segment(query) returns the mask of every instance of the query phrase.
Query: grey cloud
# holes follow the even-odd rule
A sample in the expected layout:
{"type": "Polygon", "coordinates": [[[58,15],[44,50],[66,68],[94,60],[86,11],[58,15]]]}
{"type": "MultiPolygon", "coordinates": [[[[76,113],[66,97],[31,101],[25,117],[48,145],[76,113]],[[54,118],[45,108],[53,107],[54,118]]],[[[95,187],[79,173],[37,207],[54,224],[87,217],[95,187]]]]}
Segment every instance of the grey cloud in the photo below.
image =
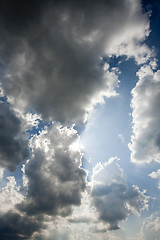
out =
{"type": "Polygon", "coordinates": [[[95,168],[94,178],[93,179],[92,198],[93,202],[92,203],[96,208],[99,215],[100,220],[109,224],[109,229],[114,230],[119,229],[119,224],[118,226],[119,221],[126,219],[131,212],[140,213],[141,210],[147,208],[148,198],[144,193],[140,191],[138,187],[134,186],[130,187],[127,186],[125,174],[118,164],[115,164],[114,160],[109,162],[104,165],[101,165],[101,168],[95,168]],[[106,180],[110,178],[110,174],[113,177],[111,182],[106,180]],[[114,177],[114,173],[109,170],[113,167],[115,174],[115,179],[114,177]]]}
{"type": "Polygon", "coordinates": [[[66,216],[70,214],[72,210],[73,205],[79,206],[81,202],[81,195],[85,188],[86,182],[86,171],[80,168],[81,160],[81,155],[79,151],[72,150],[71,144],[78,139],[76,131],[72,129],[64,128],[54,123],[50,130],[47,132],[42,132],[39,136],[35,136],[33,140],[32,145],[34,156],[26,165],[25,170],[25,175],[28,180],[28,189],[27,193],[26,198],[22,203],[16,206],[22,211],[25,211],[27,214],[32,215],[46,214],[55,216],[56,215],[66,216]],[[47,141],[48,146],[46,146],[46,151],[44,145],[47,141]],[[40,143],[43,146],[39,146],[40,143]]]}
{"type": "MultiPolygon", "coordinates": [[[[59,1],[46,1],[46,5],[43,1],[37,1],[31,4],[33,8],[33,13],[30,7],[30,2],[24,5],[19,1],[15,1],[15,5],[11,3],[14,1],[6,1],[6,5],[4,13],[1,17],[1,52],[4,75],[3,76],[3,86],[7,95],[16,108],[26,111],[33,108],[37,113],[42,113],[43,117],[50,118],[63,122],[76,121],[80,122],[84,121],[85,114],[93,104],[93,98],[97,103],[99,100],[94,99],[95,96],[108,96],[115,95],[114,90],[117,84],[118,80],[117,76],[112,72],[104,71],[99,65],[99,57],[105,53],[109,44],[119,39],[130,29],[135,29],[135,25],[141,29],[146,28],[147,24],[147,17],[141,14],[139,1],[136,1],[137,7],[134,3],[135,1],[121,0],[120,2],[114,1],[105,1],[59,1]]],[[[145,31],[141,31],[142,36],[137,35],[137,30],[133,38],[145,38],[145,31]]],[[[126,40],[130,34],[127,34],[126,40]]]]}
{"type": "Polygon", "coordinates": [[[91,227],[91,231],[96,234],[102,233],[106,233],[107,231],[107,229],[106,228],[102,228],[100,229],[96,227],[92,228],[91,227]]]}
{"type": "Polygon", "coordinates": [[[0,216],[0,233],[1,239],[5,240],[9,240],[14,239],[14,240],[31,239],[32,234],[37,231],[38,231],[43,227],[44,227],[41,221],[40,220],[33,217],[29,217],[24,215],[23,216],[16,212],[10,211],[5,214],[0,216]]]}
{"type": "Polygon", "coordinates": [[[95,186],[93,189],[92,195],[94,200],[93,199],[94,204],[98,211],[100,216],[100,219],[110,224],[110,230],[114,230],[119,229],[118,222],[118,221],[126,219],[129,213],[129,211],[126,207],[125,202],[126,201],[125,196],[127,190],[126,186],[125,186],[118,184],[112,184],[111,186],[105,187],[105,190],[102,197],[101,189],[99,195],[98,189],[102,187],[100,186],[95,186]],[[96,190],[96,195],[95,193],[96,190]]]}
{"type": "Polygon", "coordinates": [[[18,164],[23,161],[26,160],[29,155],[29,150],[27,138],[26,139],[25,133],[22,132],[20,119],[16,116],[16,114],[10,107],[7,103],[1,101],[0,106],[0,164],[1,166],[6,168],[11,171],[14,171],[18,164]]]}
{"type": "Polygon", "coordinates": [[[76,218],[71,218],[67,220],[71,223],[77,223],[75,224],[80,223],[90,223],[91,221],[92,220],[86,217],[78,217],[76,218]]]}

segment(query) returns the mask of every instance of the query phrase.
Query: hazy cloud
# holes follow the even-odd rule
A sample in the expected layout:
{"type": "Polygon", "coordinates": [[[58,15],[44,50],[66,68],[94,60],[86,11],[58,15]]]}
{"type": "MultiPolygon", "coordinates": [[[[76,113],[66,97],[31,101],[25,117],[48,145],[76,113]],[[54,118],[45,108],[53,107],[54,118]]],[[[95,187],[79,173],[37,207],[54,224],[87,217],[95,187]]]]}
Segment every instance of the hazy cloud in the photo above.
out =
{"type": "Polygon", "coordinates": [[[4,178],[3,177],[4,172],[4,168],[0,168],[0,179],[4,178]]]}
{"type": "MultiPolygon", "coordinates": [[[[119,69],[110,67],[107,63],[102,67],[101,60],[106,56],[120,56],[125,55],[129,58],[133,57],[139,65],[150,60],[150,64],[154,70],[157,64],[153,57],[154,53],[143,42],[150,33],[148,15],[142,13],[140,0],[107,0],[63,1],[52,0],[40,1],[1,0],[0,5],[0,75],[1,79],[0,88],[1,101],[0,106],[0,166],[14,172],[17,165],[30,158],[23,164],[22,171],[23,186],[17,187],[15,177],[9,177],[6,186],[1,188],[0,203],[0,235],[4,240],[39,239],[83,239],[87,238],[99,239],[99,235],[94,233],[101,233],[101,239],[116,239],[113,233],[105,235],[108,229],[114,230],[119,228],[119,221],[125,220],[130,213],[134,212],[138,214],[141,210],[147,208],[148,198],[137,186],[128,187],[126,177],[123,171],[113,158],[104,164],[98,163],[94,169],[91,185],[85,204],[81,206],[82,197],[86,188],[86,172],[81,166],[82,154],[77,144],[79,137],[72,124],[84,123],[87,113],[98,103],[102,103],[105,97],[117,96],[116,90],[119,82],[118,77],[120,73],[119,69]],[[31,135],[30,139],[26,139],[25,130],[37,128],[40,121],[52,121],[52,126],[44,128],[38,135],[31,135]],[[59,229],[53,224],[60,219],[59,229]],[[90,235],[85,234],[91,230],[90,235]],[[6,102],[7,98],[11,105],[6,102]],[[78,211],[76,207],[81,207],[78,211]]],[[[158,154],[160,138],[158,134],[152,138],[154,143],[147,152],[149,161],[152,154],[152,147],[157,146],[154,150],[158,154]]],[[[155,103],[158,103],[158,88],[159,70],[153,74],[157,93],[154,93],[155,103]]],[[[154,123],[157,129],[159,119],[154,115],[158,105],[154,105],[152,116],[156,119],[149,125],[151,134],[153,127],[154,123]]],[[[137,153],[137,135],[132,138],[132,159],[137,153]]],[[[134,93],[140,84],[139,82],[133,91],[132,109],[133,107],[134,134],[137,130],[134,109],[134,93]]],[[[139,73],[139,77],[143,78],[143,67],[139,73]]],[[[0,169],[0,177],[3,177],[3,170],[0,169]]],[[[145,141],[149,138],[146,132],[145,141]]],[[[150,80],[147,80],[151,89],[150,80]]],[[[149,102],[151,108],[153,104],[149,102]]]]}

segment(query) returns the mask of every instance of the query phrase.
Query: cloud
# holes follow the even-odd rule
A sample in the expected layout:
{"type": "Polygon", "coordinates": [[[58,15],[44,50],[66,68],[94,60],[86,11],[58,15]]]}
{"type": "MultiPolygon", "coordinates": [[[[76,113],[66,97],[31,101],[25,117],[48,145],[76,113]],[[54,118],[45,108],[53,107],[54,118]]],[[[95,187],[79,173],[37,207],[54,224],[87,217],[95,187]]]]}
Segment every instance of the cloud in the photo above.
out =
{"type": "Polygon", "coordinates": [[[100,67],[99,58],[104,54],[114,55],[119,54],[137,58],[139,62],[146,62],[151,51],[141,43],[149,33],[148,15],[142,14],[140,1],[121,0],[120,2],[115,1],[83,1],[79,2],[71,1],[68,2],[64,1],[59,2],[55,1],[36,1],[30,5],[30,2],[23,5],[20,1],[16,1],[15,5],[9,0],[4,3],[2,1],[1,20],[1,37],[0,41],[1,45],[1,61],[3,72],[2,84],[9,101],[18,109],[25,112],[32,109],[46,118],[51,118],[62,123],[75,122],[83,122],[85,118],[85,114],[98,102],[102,102],[104,96],[108,97],[116,95],[115,91],[118,81],[118,77],[114,71],[104,70],[100,67]],[[115,48],[124,50],[119,53],[114,52],[115,48]],[[127,48],[121,48],[126,44],[133,47],[127,48]],[[134,51],[136,47],[139,51],[134,51]],[[137,57],[135,52],[139,54],[137,57]]]}
{"type": "Polygon", "coordinates": [[[143,225],[141,229],[141,231],[139,235],[139,240],[148,240],[153,239],[158,240],[160,235],[160,218],[159,213],[156,212],[154,213],[149,217],[144,220],[143,225]]]}
{"type": "Polygon", "coordinates": [[[119,229],[118,223],[122,220],[126,220],[128,215],[132,212],[138,214],[140,213],[140,211],[148,207],[148,198],[145,194],[145,191],[141,192],[137,186],[127,187],[126,177],[124,172],[117,163],[115,163],[116,158],[112,158],[106,163],[102,165],[101,163],[97,164],[93,172],[93,177],[92,182],[93,180],[92,195],[93,201],[92,203],[95,207],[98,213],[100,220],[109,224],[109,229],[114,230],[119,229]]]}
{"type": "Polygon", "coordinates": [[[32,151],[33,149],[33,158],[28,162],[23,170],[25,178],[25,182],[27,186],[27,194],[25,200],[17,206],[21,211],[25,211],[28,215],[38,215],[42,214],[68,216],[71,212],[73,205],[80,205],[81,201],[81,195],[85,188],[86,182],[86,172],[81,167],[81,155],[80,151],[72,148],[73,143],[78,140],[78,136],[76,131],[72,128],[62,127],[58,123],[54,123],[51,127],[41,132],[39,136],[35,135],[31,141],[32,151]]]}
{"type": "MultiPolygon", "coordinates": [[[[49,226],[55,224],[56,219],[60,218],[62,219],[71,214],[74,206],[80,207],[82,195],[86,187],[86,174],[85,170],[81,168],[81,160],[82,154],[78,148],[78,144],[74,145],[79,139],[77,132],[72,128],[62,127],[59,123],[53,122],[52,126],[45,129],[38,135],[34,135],[30,140],[30,146],[32,149],[32,157],[22,166],[23,180],[23,186],[17,186],[14,177],[9,177],[6,186],[1,188],[0,201],[2,206],[0,209],[0,234],[4,239],[49,239],[41,231],[49,234],[49,226]]],[[[55,233],[54,236],[56,240],[55,233]]]]}
{"type": "Polygon", "coordinates": [[[125,142],[124,137],[122,134],[118,134],[119,139],[121,140],[122,144],[125,142]]]}
{"type": "Polygon", "coordinates": [[[4,178],[3,177],[4,172],[4,168],[0,168],[0,179],[4,178]]]}
{"type": "Polygon", "coordinates": [[[20,119],[16,116],[16,114],[7,103],[1,101],[0,106],[0,165],[5,168],[6,168],[11,171],[15,170],[18,164],[25,160],[29,157],[29,151],[28,142],[26,137],[21,128],[21,123],[20,119]]]}
{"type": "Polygon", "coordinates": [[[148,175],[149,176],[154,179],[155,179],[159,180],[158,185],[159,190],[160,188],[160,169],[158,169],[157,172],[153,172],[148,175]]]}
{"type": "Polygon", "coordinates": [[[69,222],[77,224],[78,223],[87,223],[91,222],[91,219],[84,217],[79,217],[75,218],[72,218],[68,219],[69,222]]]}
{"type": "Polygon", "coordinates": [[[4,213],[10,210],[14,210],[16,204],[20,203],[23,199],[24,197],[20,191],[20,187],[16,186],[16,182],[14,177],[12,176],[10,177],[8,177],[8,181],[5,187],[2,187],[0,190],[0,213],[4,213]]]}
{"type": "Polygon", "coordinates": [[[142,66],[137,74],[139,80],[136,85],[132,91],[132,103],[131,101],[133,124],[133,133],[129,147],[131,151],[131,161],[138,163],[149,163],[153,160],[159,163],[160,159],[160,133],[159,129],[160,117],[159,105],[160,99],[160,70],[154,71],[152,69],[149,65],[142,66]]]}
{"type": "MultiPolygon", "coordinates": [[[[80,206],[83,194],[86,188],[86,172],[81,167],[82,154],[76,146],[79,138],[71,123],[84,123],[87,114],[95,104],[103,102],[105,97],[117,96],[116,89],[118,85],[118,70],[106,64],[104,68],[100,66],[101,56],[125,55],[129,58],[134,57],[138,64],[144,63],[153,57],[153,53],[143,42],[149,33],[149,25],[148,16],[141,11],[141,5],[139,0],[103,1],[90,0],[82,1],[40,1],[28,2],[6,0],[0,2],[0,46],[1,94],[7,98],[11,105],[2,101],[0,107],[1,122],[0,145],[0,165],[12,171],[24,160],[31,158],[24,163],[22,169],[23,177],[23,186],[17,188],[14,177],[10,177],[6,186],[1,189],[1,200],[3,208],[0,214],[0,234],[3,239],[40,239],[42,229],[46,233],[51,224],[54,233],[41,239],[66,239],[86,238],[87,228],[92,230],[91,237],[99,240],[98,231],[105,240],[107,228],[117,230],[119,221],[126,219],[129,213],[134,212],[138,213],[147,206],[148,197],[135,186],[128,188],[124,171],[111,160],[106,164],[98,164],[94,170],[92,194],[92,211],[98,213],[100,223],[95,222],[95,215],[90,213],[85,215],[81,213],[70,217],[75,208],[80,206]],[[44,128],[38,135],[31,136],[27,141],[24,131],[33,127],[37,127],[40,120],[45,121],[46,119],[52,121],[52,126],[44,128]],[[68,216],[66,228],[59,231],[52,225],[61,218],[61,224],[68,216]],[[86,225],[84,229],[78,229],[78,233],[73,230],[73,236],[69,232],[67,226],[71,224],[73,229],[76,222],[82,226],[86,225]],[[91,224],[91,229],[86,224],[91,224]],[[29,157],[29,146],[31,153],[29,157]]],[[[111,233],[108,239],[115,239],[115,236],[111,233]]],[[[153,59],[151,65],[155,66],[153,59]]]]}
{"type": "Polygon", "coordinates": [[[17,240],[28,239],[32,239],[31,237],[33,233],[39,231],[41,227],[42,228],[42,222],[33,217],[29,217],[18,213],[13,211],[9,211],[2,215],[1,213],[0,218],[0,235],[3,240],[8,240],[12,239],[17,240]]]}

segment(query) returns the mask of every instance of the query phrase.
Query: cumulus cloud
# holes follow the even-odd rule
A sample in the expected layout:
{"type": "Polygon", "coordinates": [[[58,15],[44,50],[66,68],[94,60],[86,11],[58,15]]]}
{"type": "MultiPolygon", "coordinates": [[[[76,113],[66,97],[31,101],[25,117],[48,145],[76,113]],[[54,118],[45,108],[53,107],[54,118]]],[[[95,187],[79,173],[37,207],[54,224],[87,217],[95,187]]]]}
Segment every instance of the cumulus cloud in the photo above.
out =
{"type": "Polygon", "coordinates": [[[18,164],[27,159],[29,155],[29,151],[28,142],[25,133],[22,131],[20,119],[16,116],[16,114],[7,103],[1,101],[0,106],[0,165],[5,168],[6,168],[11,171],[15,170],[18,164]]]}
{"type": "Polygon", "coordinates": [[[131,106],[132,110],[133,126],[133,133],[129,147],[132,152],[131,155],[131,160],[136,163],[148,163],[153,160],[159,163],[160,159],[160,130],[159,132],[160,116],[159,106],[160,98],[160,70],[154,71],[152,69],[149,65],[142,66],[137,74],[139,80],[136,85],[132,91],[132,99],[131,106]]]}
{"type": "MultiPolygon", "coordinates": [[[[71,127],[63,127],[54,121],[52,125],[44,130],[38,135],[36,135],[30,139],[30,146],[32,149],[32,157],[22,166],[23,180],[23,186],[17,186],[14,177],[9,177],[6,186],[1,188],[0,201],[2,207],[0,209],[0,235],[5,239],[48,239],[46,235],[41,234],[41,230],[42,230],[49,235],[49,225],[53,225],[56,218],[61,217],[61,219],[71,214],[73,206],[79,206],[81,203],[82,194],[86,187],[86,174],[85,170],[81,168],[81,159],[82,155],[77,144],[79,137],[76,131],[71,127]],[[44,228],[48,229],[45,231],[44,228]]],[[[81,221],[87,221],[90,219],[81,219],[81,221]]],[[[54,234],[55,240],[57,236],[54,234]]]]}
{"type": "Polygon", "coordinates": [[[22,201],[24,197],[20,191],[20,187],[16,186],[16,182],[14,177],[12,176],[13,177],[8,177],[8,181],[5,187],[1,188],[0,191],[0,213],[4,213],[10,210],[12,210],[14,209],[16,204],[20,203],[22,201]]]}
{"type": "Polygon", "coordinates": [[[139,240],[149,240],[151,239],[158,240],[160,235],[160,219],[159,212],[158,214],[157,212],[153,214],[149,217],[144,220],[143,225],[141,229],[141,231],[139,235],[139,240]]]}
{"type": "Polygon", "coordinates": [[[71,1],[68,2],[64,1],[59,2],[55,1],[36,1],[30,5],[29,1],[22,6],[21,1],[14,1],[9,0],[1,3],[1,37],[0,41],[1,45],[1,61],[3,68],[3,73],[2,84],[7,95],[16,108],[22,111],[26,111],[32,109],[44,117],[64,122],[75,121],[80,122],[84,121],[86,112],[90,110],[94,104],[102,101],[105,96],[109,97],[115,95],[115,89],[118,82],[118,78],[115,72],[102,69],[99,65],[99,57],[105,54],[119,56],[113,49],[123,49],[119,54],[137,58],[144,63],[151,54],[148,48],[141,43],[149,33],[148,15],[142,13],[139,0],[133,1],[127,0],[115,1],[83,1],[79,2],[71,1]],[[123,48],[121,47],[126,44],[132,48],[126,51],[127,47],[123,48]],[[141,51],[135,51],[135,47],[140,47],[141,51]],[[133,47],[133,39],[136,43],[133,47]],[[137,57],[134,52],[139,54],[137,57]]]}
{"type": "MultiPolygon", "coordinates": [[[[34,233],[38,232],[43,226],[43,225],[40,220],[33,217],[29,217],[24,215],[22,215],[15,211],[9,211],[4,214],[0,214],[0,235],[3,240],[8,240],[12,239],[17,240],[28,239],[32,239],[31,237],[33,234],[34,233]]],[[[37,238],[32,238],[35,239],[37,238]]]]}
{"type": "Polygon", "coordinates": [[[115,163],[116,158],[112,158],[105,164],[98,163],[94,169],[92,183],[93,184],[92,191],[93,204],[96,208],[99,216],[99,219],[109,224],[109,229],[114,230],[119,228],[118,223],[122,220],[126,220],[128,215],[132,212],[138,214],[139,214],[141,210],[148,208],[148,198],[145,194],[145,191],[141,192],[137,186],[128,187],[126,180],[126,176],[125,176],[124,172],[117,163],[115,163]]]}
{"type": "MultiPolygon", "coordinates": [[[[68,230],[68,225],[78,223],[82,226],[91,223],[91,238],[100,239],[95,233],[101,233],[102,239],[106,239],[106,229],[117,229],[119,220],[125,220],[130,212],[139,213],[142,209],[147,207],[147,197],[136,186],[128,187],[125,174],[118,164],[114,164],[114,158],[104,165],[99,164],[95,167],[93,177],[92,199],[93,213],[85,214],[85,209],[79,214],[70,216],[74,207],[81,204],[82,194],[86,188],[86,171],[80,167],[82,155],[76,144],[79,138],[71,123],[84,123],[87,114],[95,104],[103,102],[105,97],[117,96],[116,89],[120,72],[106,64],[102,67],[99,59],[104,56],[125,55],[129,58],[133,56],[138,63],[145,63],[153,56],[153,52],[142,42],[149,33],[148,15],[142,13],[139,0],[122,0],[118,2],[114,0],[106,1],[102,0],[70,1],[32,1],[23,2],[19,0],[6,0],[0,3],[0,61],[1,75],[0,94],[6,97],[11,105],[2,100],[0,104],[0,165],[13,172],[17,165],[29,157],[29,146],[32,153],[29,160],[23,164],[22,170],[23,186],[17,189],[14,177],[8,178],[9,182],[1,190],[0,200],[3,207],[0,214],[0,235],[4,240],[13,239],[41,239],[39,232],[42,228],[46,234],[49,229],[49,224],[52,225],[53,235],[42,235],[42,239],[86,239],[87,226],[72,235],[68,230]],[[36,135],[27,140],[23,132],[38,126],[39,121],[48,119],[52,121],[52,126],[46,128],[36,135]],[[62,223],[64,217],[69,217],[64,225],[65,229],[58,231],[53,224],[56,219],[60,218],[62,223]],[[102,221],[96,222],[96,213],[102,221]],[[61,122],[62,126],[56,122],[61,122]],[[4,200],[8,197],[8,201],[4,200]]],[[[155,67],[155,62],[152,58],[151,66],[155,67]]],[[[109,239],[115,239],[114,235],[110,234],[109,239]]],[[[4,175],[2,169],[0,176],[4,175]]]]}
{"type": "Polygon", "coordinates": [[[86,182],[86,172],[81,167],[81,154],[79,150],[73,148],[72,146],[74,142],[78,141],[78,136],[76,131],[72,128],[63,127],[57,123],[53,123],[52,127],[50,127],[49,131],[45,130],[41,132],[40,136],[35,135],[31,141],[31,145],[33,150],[33,158],[28,162],[23,170],[25,178],[25,185],[27,185],[27,194],[25,200],[17,207],[21,210],[25,212],[30,215],[46,214],[51,215],[58,215],[65,216],[71,214],[71,209],[73,205],[80,205],[81,201],[81,195],[85,188],[86,182]]]}

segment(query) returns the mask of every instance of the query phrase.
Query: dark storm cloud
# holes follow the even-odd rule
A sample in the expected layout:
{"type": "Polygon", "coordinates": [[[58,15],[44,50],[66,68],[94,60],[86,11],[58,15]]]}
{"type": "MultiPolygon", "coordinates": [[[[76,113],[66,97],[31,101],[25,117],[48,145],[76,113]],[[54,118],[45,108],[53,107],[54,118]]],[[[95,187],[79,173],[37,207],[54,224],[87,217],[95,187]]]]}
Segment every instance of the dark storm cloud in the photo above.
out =
{"type": "MultiPolygon", "coordinates": [[[[84,115],[93,104],[99,101],[93,97],[110,96],[115,94],[113,89],[116,87],[118,80],[115,74],[103,70],[99,65],[99,57],[104,54],[113,39],[117,41],[127,32],[127,36],[133,36],[128,33],[128,29],[135,29],[135,25],[141,29],[146,28],[147,18],[141,14],[141,12],[133,2],[127,0],[115,1],[91,1],[35,1],[34,3],[28,2],[23,5],[21,1],[9,1],[3,2],[1,21],[1,35],[0,39],[1,47],[0,51],[1,55],[1,63],[4,69],[3,84],[6,93],[16,108],[23,110],[33,109],[45,117],[63,122],[74,121],[84,121],[84,115]]],[[[144,38],[146,32],[142,31],[142,36],[136,34],[136,38],[144,38]]]]}
{"type": "Polygon", "coordinates": [[[25,30],[29,23],[30,23],[37,20],[40,16],[41,11],[43,10],[43,6],[50,1],[39,1],[37,0],[33,1],[27,0],[29,1],[23,1],[23,2],[19,0],[1,0],[0,5],[0,15],[1,25],[2,23],[4,27],[12,32],[20,33],[20,32],[25,30]]]}
{"type": "Polygon", "coordinates": [[[42,222],[39,220],[41,219],[37,220],[38,219],[31,217],[33,218],[23,215],[23,216],[16,212],[14,212],[10,211],[3,215],[0,215],[0,238],[4,240],[12,240],[10,239],[18,240],[22,240],[31,239],[32,234],[35,232],[39,231],[43,226],[42,222]]]}
{"type": "Polygon", "coordinates": [[[9,106],[7,103],[1,101],[0,106],[0,164],[1,166],[6,168],[11,171],[14,171],[17,165],[21,162],[25,160],[29,155],[29,151],[28,142],[25,137],[25,134],[22,132],[21,127],[21,122],[14,112],[9,106]]]}
{"type": "Polygon", "coordinates": [[[25,201],[18,205],[18,208],[23,211],[30,215],[46,214],[55,216],[56,215],[66,216],[70,214],[72,209],[72,205],[80,205],[81,201],[81,195],[85,188],[86,180],[86,172],[80,167],[81,161],[81,155],[79,151],[72,150],[71,145],[78,137],[75,130],[65,128],[63,129],[58,125],[54,123],[54,127],[53,125],[49,132],[44,133],[42,132],[39,136],[35,137],[33,141],[32,146],[34,153],[34,157],[26,166],[25,171],[25,175],[28,180],[28,190],[25,201]],[[46,149],[49,150],[45,150],[45,144],[47,143],[46,149]],[[37,146],[42,143],[41,147],[37,146]]]}

